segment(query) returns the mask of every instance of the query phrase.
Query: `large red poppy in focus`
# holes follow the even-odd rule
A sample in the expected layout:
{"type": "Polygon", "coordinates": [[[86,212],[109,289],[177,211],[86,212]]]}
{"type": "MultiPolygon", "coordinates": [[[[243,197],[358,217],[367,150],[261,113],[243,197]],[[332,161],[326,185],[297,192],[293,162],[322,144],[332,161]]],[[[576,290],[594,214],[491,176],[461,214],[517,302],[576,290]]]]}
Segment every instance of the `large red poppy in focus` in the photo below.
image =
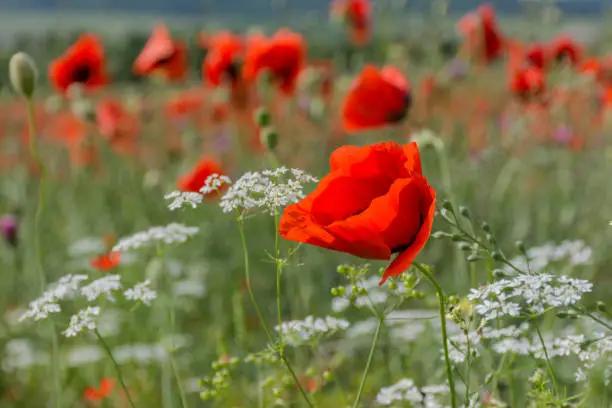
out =
{"type": "Polygon", "coordinates": [[[368,259],[389,260],[392,254],[398,254],[385,271],[381,284],[389,277],[399,275],[409,267],[430,236],[435,212],[435,192],[422,174],[420,156],[416,142],[401,146],[392,141],[363,147],[345,146],[338,149],[330,156],[331,172],[321,180],[314,192],[298,203],[287,207],[280,221],[280,235],[286,239],[318,246],[368,259]]]}

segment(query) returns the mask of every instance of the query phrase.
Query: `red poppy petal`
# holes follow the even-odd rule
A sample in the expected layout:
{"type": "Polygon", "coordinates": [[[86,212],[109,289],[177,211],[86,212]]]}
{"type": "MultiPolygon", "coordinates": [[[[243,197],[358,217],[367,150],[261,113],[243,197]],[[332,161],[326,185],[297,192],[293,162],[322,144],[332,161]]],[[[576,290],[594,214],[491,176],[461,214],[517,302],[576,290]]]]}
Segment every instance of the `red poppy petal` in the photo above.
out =
{"type": "Polygon", "coordinates": [[[427,185],[427,194],[430,198],[430,203],[425,202],[427,208],[422,208],[422,213],[425,217],[421,227],[416,237],[411,245],[406,250],[399,254],[387,268],[379,284],[382,285],[389,277],[399,275],[405,271],[410,266],[429,238],[431,233],[435,212],[435,201],[436,195],[434,189],[427,185]]]}

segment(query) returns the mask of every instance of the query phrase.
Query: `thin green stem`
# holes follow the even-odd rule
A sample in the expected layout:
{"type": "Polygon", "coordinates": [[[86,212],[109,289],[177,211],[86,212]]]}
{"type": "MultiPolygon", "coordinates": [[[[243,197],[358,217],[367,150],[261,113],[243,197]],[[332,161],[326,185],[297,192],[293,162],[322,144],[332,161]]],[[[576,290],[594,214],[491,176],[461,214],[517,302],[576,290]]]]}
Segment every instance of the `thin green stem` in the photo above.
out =
{"type": "Polygon", "coordinates": [[[135,408],[135,405],[131,398],[129,391],[125,383],[123,376],[122,371],[119,365],[115,359],[110,348],[106,342],[97,329],[94,329],[94,333],[97,338],[100,342],[102,346],[111,360],[117,373],[118,378],[121,385],[126,395],[126,397],[131,408],[135,408]]]}
{"type": "MultiPolygon", "coordinates": [[[[248,248],[244,228],[244,224],[240,215],[237,219],[244,257],[245,277],[247,290],[260,322],[266,334],[271,345],[275,343],[272,334],[265,321],[262,313],[252,289],[250,275],[250,268],[248,248]]],[[[286,356],[284,350],[284,346],[279,349],[279,355],[293,379],[300,393],[309,407],[314,408],[313,404],[302,386],[286,356]]]]}
{"type": "Polygon", "coordinates": [[[365,369],[364,370],[358,391],[358,392],[352,407],[354,408],[358,408],[365,386],[370,369],[378,342],[380,336],[380,332],[384,321],[384,316],[379,316],[378,320],[378,324],[373,338],[370,350],[365,369]]]}
{"type": "Polygon", "coordinates": [[[559,394],[556,377],[550,360],[546,345],[543,338],[539,325],[536,318],[534,318],[533,321],[535,329],[543,349],[549,374],[551,377],[556,396],[560,395],[559,394]]]}
{"type": "Polygon", "coordinates": [[[432,283],[437,293],[439,301],[439,310],[442,336],[443,346],[447,377],[450,391],[451,405],[452,408],[457,408],[454,380],[453,376],[448,347],[448,338],[446,320],[446,312],[445,295],[443,290],[436,280],[426,267],[417,263],[412,264],[432,283]]]}
{"type": "Polygon", "coordinates": [[[506,369],[506,374],[508,378],[508,380],[510,391],[512,405],[510,406],[515,407],[517,407],[517,399],[516,388],[514,378],[512,371],[511,362],[507,364],[506,369]]]}
{"type": "Polygon", "coordinates": [[[173,335],[175,332],[175,321],[176,319],[174,307],[174,295],[170,294],[169,312],[170,328],[170,343],[171,350],[169,350],[168,355],[169,360],[174,377],[177,384],[178,389],[182,408],[188,408],[188,406],[185,394],[176,361],[174,357],[174,344],[173,335]]]}
{"type": "MultiPolygon", "coordinates": [[[[283,263],[280,257],[280,246],[279,223],[279,218],[278,214],[274,214],[275,236],[275,248],[276,282],[276,294],[277,314],[278,324],[280,328],[282,324],[281,294],[281,279],[283,263]]],[[[284,345],[283,337],[281,332],[279,332],[279,338],[282,349],[284,345]]]]}
{"type": "MultiPolygon", "coordinates": [[[[29,150],[35,164],[40,172],[40,177],[38,198],[35,215],[33,237],[36,261],[40,284],[40,290],[42,294],[46,288],[46,276],[43,265],[42,256],[42,247],[40,239],[40,227],[46,201],[46,169],[39,153],[37,142],[37,130],[35,116],[35,107],[32,98],[26,98],[27,111],[28,115],[29,141],[29,150]]],[[[59,344],[58,335],[53,322],[51,322],[50,327],[52,350],[55,404],[56,408],[62,408],[62,403],[61,372],[59,354],[59,344]]]]}

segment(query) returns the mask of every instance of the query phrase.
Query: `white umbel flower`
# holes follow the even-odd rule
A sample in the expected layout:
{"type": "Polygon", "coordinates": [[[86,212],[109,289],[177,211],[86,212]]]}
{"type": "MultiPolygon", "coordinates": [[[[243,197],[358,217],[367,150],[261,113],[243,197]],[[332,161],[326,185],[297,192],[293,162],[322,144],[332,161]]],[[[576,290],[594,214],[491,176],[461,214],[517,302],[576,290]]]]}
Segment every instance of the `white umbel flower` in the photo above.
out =
{"type": "Polygon", "coordinates": [[[262,209],[273,215],[278,213],[283,207],[297,202],[304,198],[303,188],[306,183],[318,182],[316,178],[299,169],[289,169],[285,167],[281,167],[274,170],[265,170],[261,172],[247,172],[236,181],[221,198],[220,205],[224,213],[262,209]]]}
{"type": "Polygon", "coordinates": [[[96,329],[97,325],[97,319],[100,314],[100,307],[87,307],[71,317],[69,327],[62,333],[67,337],[75,337],[80,333],[84,331],[92,331],[96,329]]]}
{"type": "Polygon", "coordinates": [[[49,289],[42,294],[39,298],[30,303],[27,311],[20,317],[20,321],[31,319],[37,321],[45,319],[51,314],[60,312],[61,308],[58,302],[67,298],[75,294],[78,290],[82,282],[88,279],[88,275],[74,275],[70,274],[63,277],[56,283],[51,285],[49,289]]]}
{"type": "Polygon", "coordinates": [[[164,199],[173,201],[167,206],[171,211],[183,208],[183,206],[190,206],[191,208],[195,208],[202,203],[204,196],[220,190],[222,186],[231,184],[231,179],[226,176],[217,174],[213,174],[207,178],[204,185],[200,190],[200,192],[187,192],[175,191],[166,195],[164,199]]]}
{"type": "Polygon", "coordinates": [[[141,302],[149,306],[150,306],[152,300],[154,300],[157,296],[156,292],[150,288],[151,281],[147,280],[146,281],[136,284],[133,288],[125,290],[124,295],[127,300],[141,302]]]}
{"type": "Polygon", "coordinates": [[[129,237],[121,239],[114,247],[112,251],[119,251],[123,252],[156,245],[160,244],[171,245],[185,242],[199,232],[199,228],[195,227],[190,227],[176,223],[172,223],[166,226],[153,227],[145,231],[137,233],[129,237]]]}
{"type": "Polygon", "coordinates": [[[123,287],[120,281],[120,275],[107,275],[103,277],[95,280],[88,284],[88,285],[81,288],[81,294],[86,297],[89,302],[95,301],[98,297],[105,295],[109,301],[114,302],[115,299],[112,293],[119,290],[123,287]]]}
{"type": "Polygon", "coordinates": [[[328,316],[321,318],[316,318],[309,316],[304,320],[300,320],[285,322],[280,326],[276,325],[275,330],[281,334],[288,344],[297,345],[318,339],[324,336],[328,336],[342,330],[346,330],[350,325],[348,321],[328,316]]]}

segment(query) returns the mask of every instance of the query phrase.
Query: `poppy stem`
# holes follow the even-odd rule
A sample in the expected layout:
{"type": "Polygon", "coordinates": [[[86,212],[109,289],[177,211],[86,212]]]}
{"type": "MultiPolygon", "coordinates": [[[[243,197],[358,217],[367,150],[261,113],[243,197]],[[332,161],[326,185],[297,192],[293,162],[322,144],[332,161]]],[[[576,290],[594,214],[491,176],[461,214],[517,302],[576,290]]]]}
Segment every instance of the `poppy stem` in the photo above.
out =
{"type": "MultiPolygon", "coordinates": [[[[271,345],[275,344],[274,338],[263,317],[263,315],[255,297],[251,286],[249,256],[244,226],[243,218],[239,215],[237,219],[241,241],[244,257],[245,277],[247,289],[248,292],[261,324],[266,334],[271,345]]],[[[280,358],[283,362],[293,379],[300,393],[309,407],[314,408],[314,406],[302,386],[286,356],[283,344],[281,342],[278,352],[280,358]]],[[[277,294],[280,298],[280,294],[277,294]]]]}
{"type": "Polygon", "coordinates": [[[131,398],[127,387],[124,381],[121,369],[119,365],[115,359],[110,348],[106,342],[97,329],[94,329],[94,333],[97,338],[100,342],[111,360],[117,373],[118,378],[121,385],[126,395],[128,401],[131,408],[135,408],[135,405],[131,398]]]}
{"type": "MultiPolygon", "coordinates": [[[[35,116],[35,107],[32,97],[26,97],[27,112],[29,133],[29,149],[33,160],[40,173],[40,177],[38,197],[34,222],[33,238],[35,251],[35,255],[42,294],[46,288],[46,276],[43,265],[42,256],[42,248],[40,240],[40,226],[46,200],[46,169],[40,155],[37,143],[37,130],[35,116]]],[[[51,329],[52,357],[54,376],[55,407],[62,408],[62,397],[61,374],[59,355],[59,345],[57,332],[55,328],[55,324],[51,321],[50,325],[51,329]]]]}
{"type": "Polygon", "coordinates": [[[432,284],[434,286],[438,296],[439,304],[439,310],[442,336],[444,356],[448,383],[450,391],[451,407],[453,408],[457,408],[454,380],[452,370],[452,368],[449,356],[448,343],[448,338],[446,322],[446,304],[444,291],[437,281],[430,272],[429,268],[417,263],[412,263],[432,284]]]}
{"type": "Polygon", "coordinates": [[[553,383],[554,390],[556,395],[559,395],[559,391],[555,374],[551,363],[546,345],[541,332],[539,324],[536,316],[533,319],[534,326],[542,347],[544,353],[548,371],[553,383]]]}
{"type": "Polygon", "coordinates": [[[361,383],[360,384],[357,395],[353,404],[353,408],[358,408],[365,386],[365,385],[374,356],[380,335],[381,328],[384,322],[384,315],[378,314],[378,323],[372,342],[366,366],[362,375],[361,383]]]}

